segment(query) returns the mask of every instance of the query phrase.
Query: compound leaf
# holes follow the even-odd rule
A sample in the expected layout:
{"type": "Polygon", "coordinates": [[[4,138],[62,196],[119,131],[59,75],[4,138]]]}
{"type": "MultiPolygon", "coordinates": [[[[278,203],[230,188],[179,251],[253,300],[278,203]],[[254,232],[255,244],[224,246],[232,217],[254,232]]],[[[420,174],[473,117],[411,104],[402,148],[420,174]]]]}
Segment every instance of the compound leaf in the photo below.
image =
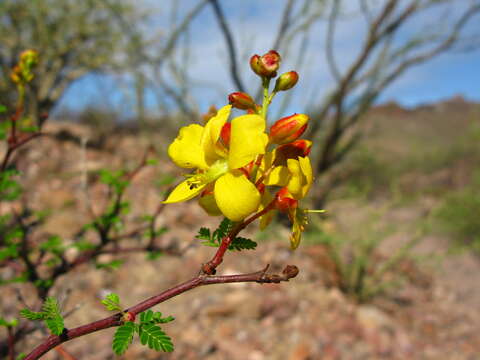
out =
{"type": "Polygon", "coordinates": [[[100,302],[110,311],[121,311],[120,300],[119,295],[115,293],[110,293],[100,302]]]}
{"type": "Polygon", "coordinates": [[[44,320],[46,317],[44,313],[42,312],[35,312],[25,308],[20,311],[20,316],[21,316],[29,320],[44,320]]]}
{"type": "Polygon", "coordinates": [[[115,354],[122,355],[127,350],[129,346],[132,342],[135,329],[135,324],[132,322],[125,322],[123,325],[119,326],[115,332],[112,345],[112,348],[115,354]]]}
{"type": "Polygon", "coordinates": [[[164,333],[161,328],[153,324],[143,324],[140,328],[140,340],[143,345],[147,345],[151,349],[158,351],[171,352],[174,348],[171,338],[164,333]]]}
{"type": "Polygon", "coordinates": [[[45,315],[45,324],[54,335],[59,335],[63,332],[64,326],[64,320],[61,315],[57,300],[53,297],[47,297],[42,307],[42,311],[45,315]]]}
{"type": "Polygon", "coordinates": [[[247,238],[238,237],[233,240],[229,246],[228,250],[234,250],[238,251],[245,250],[252,250],[256,248],[257,244],[256,242],[252,240],[247,238]]]}

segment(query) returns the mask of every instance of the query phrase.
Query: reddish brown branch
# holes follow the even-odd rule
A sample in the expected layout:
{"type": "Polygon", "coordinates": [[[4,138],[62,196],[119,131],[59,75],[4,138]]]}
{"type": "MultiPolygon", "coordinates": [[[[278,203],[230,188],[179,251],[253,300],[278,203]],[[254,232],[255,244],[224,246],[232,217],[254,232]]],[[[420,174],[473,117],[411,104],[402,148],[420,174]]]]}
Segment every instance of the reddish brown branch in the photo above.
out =
{"type": "MultiPolygon", "coordinates": [[[[150,308],[171,298],[197,287],[206,285],[230,283],[243,282],[272,283],[279,283],[283,281],[288,281],[296,276],[299,270],[296,266],[292,265],[286,266],[281,274],[265,274],[268,268],[268,264],[264,269],[253,273],[233,275],[217,276],[200,275],[173,287],[138,304],[124,311],[136,315],[150,308]]],[[[109,317],[72,329],[65,329],[61,336],[51,335],[41,344],[34,349],[24,360],[33,360],[38,359],[43,355],[60,344],[78,337],[112,327],[118,326],[122,324],[122,314],[118,313],[109,317]]]]}
{"type": "Polygon", "coordinates": [[[8,347],[8,359],[10,360],[14,360],[15,358],[15,353],[14,349],[15,341],[15,335],[14,335],[12,327],[8,326],[7,325],[8,347]]]}
{"type": "Polygon", "coordinates": [[[269,211],[272,210],[275,204],[275,199],[267,206],[261,211],[253,215],[249,218],[240,223],[231,230],[228,235],[223,238],[220,245],[212,259],[206,263],[202,267],[202,271],[204,274],[211,275],[215,274],[216,268],[220,265],[227,250],[231,243],[239,233],[241,231],[247,227],[251,223],[269,211]]]}
{"type": "Polygon", "coordinates": [[[13,131],[12,129],[12,134],[10,138],[13,142],[8,141],[8,146],[0,167],[0,171],[4,171],[6,168],[11,157],[15,151],[16,150],[21,146],[25,144],[31,140],[41,135],[44,135],[41,133],[35,133],[18,140],[17,136],[13,137],[13,131]]]}

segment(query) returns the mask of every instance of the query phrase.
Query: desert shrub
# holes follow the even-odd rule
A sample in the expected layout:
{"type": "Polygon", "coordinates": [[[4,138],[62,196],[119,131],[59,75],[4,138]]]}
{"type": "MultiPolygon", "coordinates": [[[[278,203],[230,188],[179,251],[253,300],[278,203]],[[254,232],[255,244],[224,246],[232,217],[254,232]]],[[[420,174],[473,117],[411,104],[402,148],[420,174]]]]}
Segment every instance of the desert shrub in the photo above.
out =
{"type": "Polygon", "coordinates": [[[380,296],[390,295],[401,286],[409,277],[408,271],[404,271],[405,266],[415,265],[417,260],[413,255],[413,249],[421,240],[425,229],[423,225],[407,242],[385,255],[380,249],[385,240],[395,232],[394,226],[387,226],[379,227],[382,212],[379,211],[368,218],[353,236],[334,232],[326,232],[318,228],[312,228],[307,232],[306,237],[310,244],[321,244],[326,250],[327,258],[319,261],[327,277],[327,285],[336,287],[352,299],[360,303],[369,302],[380,296]]]}
{"type": "Polygon", "coordinates": [[[480,172],[477,172],[473,177],[472,183],[464,188],[454,191],[446,196],[436,213],[440,222],[442,227],[453,236],[455,245],[466,246],[480,253],[480,193],[478,189],[480,186],[480,172]]]}

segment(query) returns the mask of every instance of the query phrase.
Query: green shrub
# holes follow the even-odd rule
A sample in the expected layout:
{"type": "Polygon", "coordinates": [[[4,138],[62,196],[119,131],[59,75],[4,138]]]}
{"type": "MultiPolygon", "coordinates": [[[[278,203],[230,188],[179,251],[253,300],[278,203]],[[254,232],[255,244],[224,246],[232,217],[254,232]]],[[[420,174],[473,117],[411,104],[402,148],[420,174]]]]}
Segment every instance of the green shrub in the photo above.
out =
{"type": "Polygon", "coordinates": [[[437,212],[438,219],[441,221],[441,226],[447,231],[454,236],[456,245],[465,245],[472,248],[477,251],[480,251],[480,193],[478,190],[480,186],[480,172],[478,172],[469,186],[449,194],[442,203],[437,212]]]}

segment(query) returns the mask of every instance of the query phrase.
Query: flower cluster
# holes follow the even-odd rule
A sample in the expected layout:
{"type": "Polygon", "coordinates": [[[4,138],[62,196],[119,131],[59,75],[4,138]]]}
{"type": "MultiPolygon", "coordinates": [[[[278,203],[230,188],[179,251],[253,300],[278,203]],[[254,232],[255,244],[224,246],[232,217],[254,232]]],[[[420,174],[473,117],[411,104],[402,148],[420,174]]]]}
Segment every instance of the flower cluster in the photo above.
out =
{"type": "Polygon", "coordinates": [[[163,203],[176,203],[198,197],[200,206],[211,216],[222,215],[235,222],[239,222],[254,214],[261,218],[260,225],[264,229],[270,222],[276,210],[287,213],[293,225],[291,240],[292,249],[297,247],[306,222],[305,211],[298,208],[298,201],[304,198],[310,189],[313,179],[311,163],[308,157],[312,143],[300,138],[308,125],[309,117],[304,114],[296,114],[279,119],[266,132],[267,124],[266,117],[268,106],[278,92],[291,89],[298,82],[298,73],[291,71],[278,76],[273,92],[269,92],[270,79],[276,77],[281,58],[277,52],[272,50],[262,56],[254,55],[250,61],[251,68],[262,80],[264,91],[263,103],[259,105],[246,93],[236,92],[229,95],[229,104],[218,110],[214,116],[207,117],[204,125],[194,124],[181,128],[178,135],[168,148],[168,154],[175,164],[182,168],[193,170],[169,195],[163,203]],[[245,110],[246,114],[229,120],[232,108],[245,110]]]}

